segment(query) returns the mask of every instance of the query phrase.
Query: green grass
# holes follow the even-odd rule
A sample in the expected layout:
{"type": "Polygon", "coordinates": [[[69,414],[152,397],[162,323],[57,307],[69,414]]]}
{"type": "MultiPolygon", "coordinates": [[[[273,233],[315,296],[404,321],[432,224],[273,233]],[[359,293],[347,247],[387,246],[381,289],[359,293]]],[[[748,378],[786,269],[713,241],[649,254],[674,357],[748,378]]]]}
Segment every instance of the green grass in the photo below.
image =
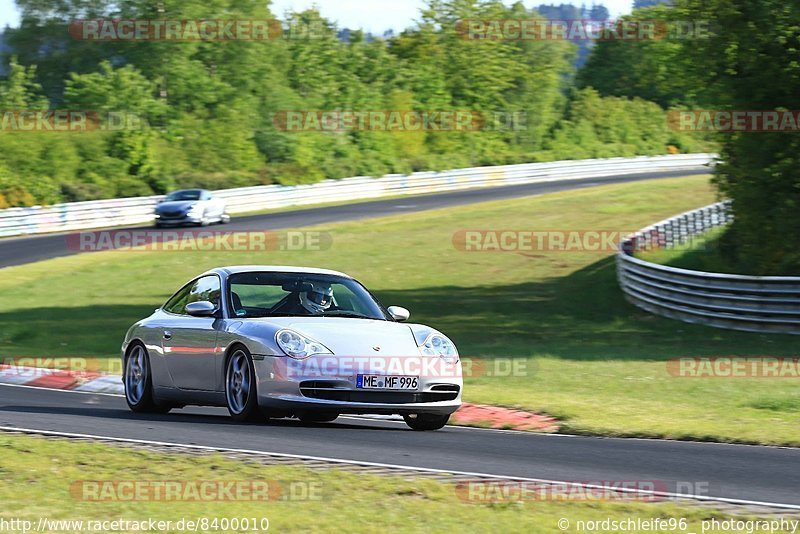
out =
{"type": "Polygon", "coordinates": [[[37,524],[39,519],[96,521],[119,520],[141,521],[150,519],[177,522],[183,519],[268,518],[270,531],[337,532],[460,532],[468,523],[470,532],[529,532],[535,524],[535,532],[561,532],[557,526],[559,519],[566,518],[574,527],[579,521],[622,520],[641,518],[686,519],[688,528],[698,532],[703,519],[726,517],[712,508],[669,503],[528,501],[482,504],[467,501],[457,493],[455,485],[428,480],[349,473],[335,470],[311,470],[303,467],[267,466],[215,456],[201,456],[150,452],[137,449],[0,434],[0,474],[5,483],[0,488],[0,498],[3,503],[0,520],[25,519],[37,524]],[[281,489],[280,495],[295,497],[265,501],[230,500],[218,502],[167,501],[149,500],[95,502],[84,500],[74,490],[83,481],[107,482],[160,481],[195,483],[204,481],[259,482],[281,489]]]}
{"type": "MultiPolygon", "coordinates": [[[[730,228],[726,226],[713,229],[697,237],[690,242],[672,249],[662,249],[649,251],[636,255],[648,261],[679,268],[699,271],[743,275],[763,275],[764,271],[747,255],[740,255],[736,257],[726,254],[724,241],[732,236],[728,235],[730,228]]],[[[794,271],[793,270],[766,273],[771,276],[794,275],[794,271]]]]}
{"type": "Polygon", "coordinates": [[[637,257],[656,263],[684,269],[731,274],[747,274],[747,269],[742,265],[732,264],[731,260],[721,255],[720,239],[726,233],[727,227],[720,227],[709,231],[694,239],[690,243],[670,249],[659,249],[638,253],[637,257]]]}
{"type": "Polygon", "coordinates": [[[667,373],[666,361],[680,356],[797,356],[798,338],[726,331],[654,317],[626,303],[617,285],[613,256],[606,252],[461,252],[453,246],[453,234],[464,229],[577,230],[630,231],[716,200],[706,176],[606,186],[521,199],[317,227],[332,234],[333,247],[326,251],[252,253],[248,252],[106,252],[62,258],[0,271],[0,353],[4,356],[85,356],[116,357],[123,334],[133,322],[147,315],[186,280],[209,267],[230,264],[277,264],[318,266],[341,270],[360,278],[387,305],[402,305],[412,310],[412,320],[433,325],[452,337],[465,357],[524,359],[525,369],[514,376],[483,376],[466,379],[466,401],[521,407],[558,416],[565,432],[698,439],[800,445],[800,412],[797,408],[798,388],[797,379],[729,379],[675,378],[667,373]]]}

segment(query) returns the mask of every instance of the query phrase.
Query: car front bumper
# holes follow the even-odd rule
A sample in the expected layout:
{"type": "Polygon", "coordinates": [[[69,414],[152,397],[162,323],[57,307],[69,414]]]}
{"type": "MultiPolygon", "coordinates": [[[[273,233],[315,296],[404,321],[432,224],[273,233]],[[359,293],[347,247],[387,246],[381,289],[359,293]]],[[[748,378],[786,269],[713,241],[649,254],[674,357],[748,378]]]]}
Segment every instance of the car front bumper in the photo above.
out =
{"type": "Polygon", "coordinates": [[[368,390],[355,387],[357,374],[349,371],[328,373],[324,377],[314,373],[304,376],[286,376],[285,357],[268,356],[253,359],[258,388],[258,403],[261,408],[270,411],[291,414],[306,412],[329,412],[353,414],[425,414],[448,415],[460,408],[463,385],[460,364],[453,364],[452,376],[420,376],[417,390],[368,390]]]}

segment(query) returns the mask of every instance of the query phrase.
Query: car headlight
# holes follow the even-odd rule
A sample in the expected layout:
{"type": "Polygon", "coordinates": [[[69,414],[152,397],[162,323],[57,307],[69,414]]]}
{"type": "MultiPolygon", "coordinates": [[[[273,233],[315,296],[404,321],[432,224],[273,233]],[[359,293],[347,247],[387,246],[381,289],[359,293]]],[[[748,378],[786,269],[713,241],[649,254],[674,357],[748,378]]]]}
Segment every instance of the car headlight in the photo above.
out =
{"type": "Polygon", "coordinates": [[[459,356],[455,346],[450,340],[443,335],[435,332],[430,334],[422,345],[420,345],[420,350],[423,355],[430,356],[439,356],[448,363],[457,363],[459,360],[459,356]]]}
{"type": "Polygon", "coordinates": [[[276,333],[276,341],[278,345],[285,354],[294,359],[304,359],[314,355],[327,354],[333,354],[329,349],[322,344],[295,331],[287,329],[282,329],[276,333]]]}
{"type": "Polygon", "coordinates": [[[193,216],[196,215],[200,215],[202,208],[199,204],[196,204],[191,206],[187,213],[187,215],[193,216]]]}

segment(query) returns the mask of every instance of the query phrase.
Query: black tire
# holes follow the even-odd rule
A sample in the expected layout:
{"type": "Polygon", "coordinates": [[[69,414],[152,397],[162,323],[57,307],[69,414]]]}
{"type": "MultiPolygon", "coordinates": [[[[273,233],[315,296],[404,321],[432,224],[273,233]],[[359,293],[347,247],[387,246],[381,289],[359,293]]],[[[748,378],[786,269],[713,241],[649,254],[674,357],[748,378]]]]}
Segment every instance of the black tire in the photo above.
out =
{"type": "Polygon", "coordinates": [[[404,421],[412,430],[419,431],[430,431],[440,429],[446,425],[451,415],[413,414],[410,415],[403,415],[404,421]]]}
{"type": "Polygon", "coordinates": [[[171,410],[171,406],[157,403],[154,398],[153,393],[151,369],[149,355],[143,344],[136,342],[131,345],[126,356],[123,374],[123,380],[126,401],[131,411],[138,413],[166,413],[171,410]]]}
{"type": "Polygon", "coordinates": [[[257,389],[254,368],[251,356],[246,348],[241,345],[234,349],[226,362],[225,371],[225,389],[226,405],[231,416],[234,420],[242,422],[259,422],[265,419],[258,406],[257,389]]]}
{"type": "Polygon", "coordinates": [[[303,413],[298,415],[298,419],[304,423],[326,423],[335,421],[339,417],[340,413],[322,412],[311,412],[307,413],[303,413]]]}

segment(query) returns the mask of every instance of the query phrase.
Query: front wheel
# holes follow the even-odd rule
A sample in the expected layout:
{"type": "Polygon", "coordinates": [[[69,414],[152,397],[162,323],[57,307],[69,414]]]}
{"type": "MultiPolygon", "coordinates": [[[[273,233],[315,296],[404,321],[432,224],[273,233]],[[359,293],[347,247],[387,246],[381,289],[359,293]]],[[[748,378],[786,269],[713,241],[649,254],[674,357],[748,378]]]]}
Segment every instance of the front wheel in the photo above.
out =
{"type": "Polygon", "coordinates": [[[228,410],[233,419],[239,421],[254,421],[262,419],[257,402],[257,392],[254,368],[249,354],[245,348],[237,348],[228,360],[226,367],[225,391],[228,410]]]}
{"type": "Polygon", "coordinates": [[[413,414],[409,415],[403,415],[404,421],[412,430],[419,431],[428,431],[440,429],[446,425],[451,415],[413,414]]]}
{"type": "Polygon", "coordinates": [[[137,343],[132,348],[125,362],[123,379],[126,401],[131,411],[138,413],[167,413],[172,407],[157,404],[153,397],[152,377],[148,353],[143,345],[137,343]]]}

